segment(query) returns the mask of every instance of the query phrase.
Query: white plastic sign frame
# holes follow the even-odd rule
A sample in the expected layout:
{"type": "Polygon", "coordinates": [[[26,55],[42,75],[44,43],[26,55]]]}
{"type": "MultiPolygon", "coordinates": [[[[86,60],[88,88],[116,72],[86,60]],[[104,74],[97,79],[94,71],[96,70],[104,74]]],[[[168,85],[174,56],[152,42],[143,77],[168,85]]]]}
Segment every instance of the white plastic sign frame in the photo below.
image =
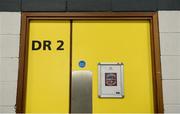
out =
{"type": "Polygon", "coordinates": [[[101,98],[124,98],[124,64],[122,63],[99,63],[98,66],[98,96],[101,98]]]}

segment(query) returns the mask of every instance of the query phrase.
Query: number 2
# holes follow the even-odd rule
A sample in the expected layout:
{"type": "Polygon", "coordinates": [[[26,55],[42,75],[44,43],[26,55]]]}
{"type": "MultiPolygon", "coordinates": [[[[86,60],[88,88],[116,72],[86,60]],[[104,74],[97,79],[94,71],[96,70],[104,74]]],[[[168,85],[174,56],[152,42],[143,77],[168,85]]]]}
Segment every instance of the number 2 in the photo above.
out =
{"type": "Polygon", "coordinates": [[[57,43],[60,43],[59,47],[57,47],[57,50],[64,50],[63,45],[64,45],[64,41],[60,40],[58,40],[57,43]]]}

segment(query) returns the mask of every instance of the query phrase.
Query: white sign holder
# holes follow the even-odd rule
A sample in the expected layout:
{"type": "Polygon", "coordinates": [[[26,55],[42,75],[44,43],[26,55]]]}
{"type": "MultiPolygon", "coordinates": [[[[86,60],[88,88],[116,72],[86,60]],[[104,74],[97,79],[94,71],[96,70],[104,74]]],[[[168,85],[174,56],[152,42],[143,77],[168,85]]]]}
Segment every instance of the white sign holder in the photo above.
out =
{"type": "Polygon", "coordinates": [[[124,96],[124,64],[122,63],[99,63],[98,66],[98,96],[101,98],[123,98],[124,96]]]}

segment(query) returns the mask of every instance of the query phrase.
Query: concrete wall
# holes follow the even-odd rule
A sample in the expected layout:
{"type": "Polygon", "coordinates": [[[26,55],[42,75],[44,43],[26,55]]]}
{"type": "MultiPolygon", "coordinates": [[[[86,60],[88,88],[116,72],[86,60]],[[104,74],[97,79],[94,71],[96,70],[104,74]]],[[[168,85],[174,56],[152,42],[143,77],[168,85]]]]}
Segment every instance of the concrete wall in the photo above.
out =
{"type": "MultiPolygon", "coordinates": [[[[180,11],[159,11],[159,23],[160,35],[161,57],[162,67],[163,81],[164,103],[165,112],[179,112],[180,114],[180,11]]],[[[16,95],[17,81],[18,69],[19,47],[20,25],[20,19],[21,15],[20,12],[0,12],[0,113],[7,112],[15,112],[14,106],[16,101],[16,95]]]]}
{"type": "Polygon", "coordinates": [[[164,104],[165,112],[169,112],[180,113],[180,11],[159,11],[159,24],[160,36],[161,54],[162,70],[163,86],[164,104]]]}
{"type": "Polygon", "coordinates": [[[7,112],[15,112],[14,106],[16,101],[16,90],[17,84],[18,66],[19,48],[20,29],[20,12],[0,12],[0,113],[7,112]]]}

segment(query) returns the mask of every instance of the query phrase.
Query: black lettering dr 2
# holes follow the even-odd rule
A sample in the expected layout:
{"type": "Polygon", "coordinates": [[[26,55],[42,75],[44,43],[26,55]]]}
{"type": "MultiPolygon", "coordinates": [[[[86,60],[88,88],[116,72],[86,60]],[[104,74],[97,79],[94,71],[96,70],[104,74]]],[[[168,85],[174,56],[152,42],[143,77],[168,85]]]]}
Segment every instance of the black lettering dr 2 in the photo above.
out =
{"type": "MultiPolygon", "coordinates": [[[[44,41],[33,40],[32,43],[32,50],[41,50],[39,49],[48,50],[52,50],[51,44],[52,46],[52,44],[50,40],[42,40],[44,41]]],[[[59,40],[56,42],[60,45],[55,49],[58,50],[64,50],[63,45],[64,45],[64,41],[63,40],[59,40]]]]}

